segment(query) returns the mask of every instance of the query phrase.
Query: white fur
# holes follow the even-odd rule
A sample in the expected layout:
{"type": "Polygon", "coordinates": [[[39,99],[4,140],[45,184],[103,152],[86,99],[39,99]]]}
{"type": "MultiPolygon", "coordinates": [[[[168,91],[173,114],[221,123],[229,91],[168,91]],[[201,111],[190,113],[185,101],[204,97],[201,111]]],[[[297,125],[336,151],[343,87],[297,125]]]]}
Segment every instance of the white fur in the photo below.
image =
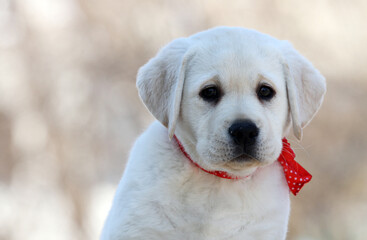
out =
{"type": "Polygon", "coordinates": [[[286,134],[292,122],[295,136],[302,137],[302,129],[312,118],[321,104],[326,87],[324,78],[313,66],[287,43],[258,32],[241,28],[220,27],[196,34],[190,37],[176,40],[161,50],[158,54],[139,70],[137,81],[140,96],[149,110],[158,120],[135,143],[122,179],[117,190],[113,205],[105,224],[101,239],[265,239],[285,239],[289,212],[289,191],[280,165],[276,161],[281,151],[281,140],[286,134]],[[254,157],[251,161],[234,162],[233,144],[227,130],[233,122],[239,119],[248,119],[254,122],[260,129],[254,157]],[[236,176],[250,176],[242,180],[232,180],[224,179],[208,174],[194,166],[180,151],[175,141],[171,140],[173,133],[177,136],[193,160],[208,170],[222,170],[236,176]],[[199,97],[200,90],[209,85],[219,86],[224,93],[217,105],[209,104],[199,97]],[[255,90],[263,83],[270,85],[276,92],[275,98],[268,102],[259,101],[255,90]]]}

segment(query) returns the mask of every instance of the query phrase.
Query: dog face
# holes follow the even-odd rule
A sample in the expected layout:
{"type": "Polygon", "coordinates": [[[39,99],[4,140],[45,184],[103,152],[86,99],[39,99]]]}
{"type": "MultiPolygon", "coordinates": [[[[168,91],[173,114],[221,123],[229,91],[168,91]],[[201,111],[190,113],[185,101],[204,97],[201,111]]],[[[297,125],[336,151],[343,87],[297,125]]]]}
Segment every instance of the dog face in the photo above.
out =
{"type": "Polygon", "coordinates": [[[218,41],[205,49],[197,50],[188,63],[181,105],[181,113],[177,126],[177,131],[184,140],[196,148],[190,150],[195,155],[195,159],[199,159],[201,165],[209,169],[222,170],[237,174],[247,174],[259,166],[267,164],[277,159],[281,150],[281,140],[287,121],[288,104],[282,64],[271,47],[256,46],[256,43],[245,42],[240,38],[236,38],[229,43],[225,41],[218,41]]]}
{"type": "Polygon", "coordinates": [[[325,82],[320,73],[288,44],[261,33],[240,28],[217,28],[194,35],[189,38],[176,40],[163,49],[159,54],[140,69],[137,84],[141,98],[153,115],[164,125],[168,127],[170,136],[176,134],[193,160],[208,170],[221,170],[237,176],[250,174],[257,168],[274,162],[279,156],[282,146],[281,141],[292,121],[295,135],[300,139],[303,128],[311,119],[321,104],[325,89],[325,82]]]}

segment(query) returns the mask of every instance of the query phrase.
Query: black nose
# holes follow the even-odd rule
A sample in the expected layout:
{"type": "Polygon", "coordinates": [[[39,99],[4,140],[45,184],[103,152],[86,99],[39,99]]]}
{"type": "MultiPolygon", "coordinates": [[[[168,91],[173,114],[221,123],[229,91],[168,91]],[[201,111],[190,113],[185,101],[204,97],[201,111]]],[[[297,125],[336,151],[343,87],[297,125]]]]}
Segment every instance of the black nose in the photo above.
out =
{"type": "Polygon", "coordinates": [[[245,149],[255,144],[256,140],[257,137],[259,133],[259,129],[258,128],[252,121],[248,120],[240,120],[236,121],[230,126],[228,130],[231,137],[236,144],[244,148],[245,149]]]}

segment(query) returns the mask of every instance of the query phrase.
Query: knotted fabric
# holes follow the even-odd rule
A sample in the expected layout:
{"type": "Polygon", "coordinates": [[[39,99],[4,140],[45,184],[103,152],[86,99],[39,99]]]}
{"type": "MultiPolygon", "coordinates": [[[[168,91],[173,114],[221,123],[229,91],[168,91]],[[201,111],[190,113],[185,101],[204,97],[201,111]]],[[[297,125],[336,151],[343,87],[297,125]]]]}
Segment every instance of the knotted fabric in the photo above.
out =
{"type": "Polygon", "coordinates": [[[283,148],[278,160],[282,166],[286,179],[288,185],[291,192],[295,195],[300,191],[303,186],[311,180],[312,176],[309,172],[304,169],[299,163],[295,161],[295,154],[291,148],[289,143],[285,137],[282,141],[283,143],[283,148]]]}

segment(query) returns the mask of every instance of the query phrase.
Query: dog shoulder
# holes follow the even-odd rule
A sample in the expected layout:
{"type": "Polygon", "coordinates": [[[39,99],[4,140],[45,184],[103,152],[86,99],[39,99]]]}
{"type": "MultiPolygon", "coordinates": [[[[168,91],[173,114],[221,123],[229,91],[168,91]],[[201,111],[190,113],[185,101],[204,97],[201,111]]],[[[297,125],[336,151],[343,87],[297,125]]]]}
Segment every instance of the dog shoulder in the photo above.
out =
{"type": "MultiPolygon", "coordinates": [[[[157,225],[155,228],[165,228],[157,224],[165,217],[157,213],[160,207],[159,203],[163,200],[169,198],[166,178],[173,170],[169,163],[174,157],[175,153],[167,135],[167,129],[158,122],[154,122],[136,141],[132,149],[122,178],[118,186],[112,206],[101,235],[101,239],[134,239],[138,236],[146,236],[150,234],[145,232],[143,226],[153,226],[157,225]],[[144,216],[150,216],[149,218],[144,216]]],[[[171,189],[176,189],[173,185],[171,189]]]]}

